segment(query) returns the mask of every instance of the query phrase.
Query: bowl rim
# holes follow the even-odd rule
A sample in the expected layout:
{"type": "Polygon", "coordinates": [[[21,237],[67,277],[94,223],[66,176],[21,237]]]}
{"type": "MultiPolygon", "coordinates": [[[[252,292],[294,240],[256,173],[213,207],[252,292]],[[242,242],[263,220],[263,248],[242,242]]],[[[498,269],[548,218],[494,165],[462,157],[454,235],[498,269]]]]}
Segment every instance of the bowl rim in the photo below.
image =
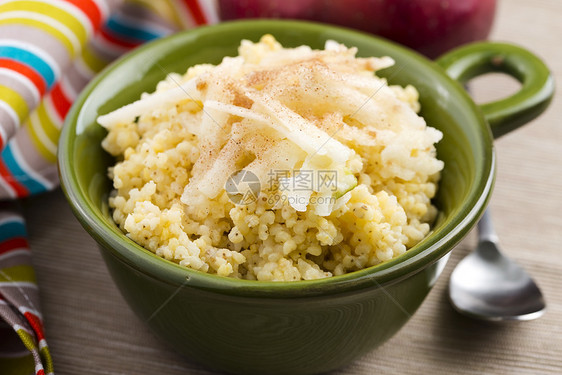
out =
{"type": "Polygon", "coordinates": [[[324,296],[375,287],[382,288],[417,273],[434,263],[450,251],[472,228],[483,212],[489,200],[494,183],[496,162],[492,136],[488,124],[477,106],[459,83],[449,78],[438,65],[414,51],[373,35],[336,26],[305,21],[287,20],[241,20],[226,22],[185,31],[148,43],[123,56],[108,66],[89,83],[76,99],[67,116],[60,137],[57,156],[61,186],[74,214],[89,234],[110,254],[134,269],[150,277],[172,285],[193,287],[222,294],[249,297],[286,298],[324,296]],[[166,260],[135,243],[123,234],[116,235],[101,218],[101,213],[87,197],[79,182],[74,169],[74,159],[66,156],[73,153],[76,130],[82,108],[87,104],[88,97],[105,78],[116,69],[167,43],[181,45],[202,36],[217,33],[240,32],[249,28],[270,29],[306,32],[336,32],[344,36],[371,43],[379,44],[409,58],[412,62],[437,73],[460,100],[470,108],[482,131],[478,132],[484,145],[481,173],[475,176],[478,180],[452,221],[439,230],[442,235],[431,233],[401,256],[377,265],[342,275],[323,279],[282,282],[273,282],[235,279],[194,270],[166,260]]]}

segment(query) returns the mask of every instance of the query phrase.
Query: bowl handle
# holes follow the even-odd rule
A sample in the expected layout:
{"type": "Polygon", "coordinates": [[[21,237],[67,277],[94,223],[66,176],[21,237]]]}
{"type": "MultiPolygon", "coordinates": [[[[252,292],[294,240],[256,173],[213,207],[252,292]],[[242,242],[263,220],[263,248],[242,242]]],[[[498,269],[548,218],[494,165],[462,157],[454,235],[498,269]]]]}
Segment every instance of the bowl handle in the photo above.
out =
{"type": "Polygon", "coordinates": [[[477,76],[491,72],[503,72],[517,79],[522,85],[519,91],[507,98],[479,105],[491,128],[495,139],[525,124],[541,114],[548,106],[554,94],[554,81],[549,70],[542,60],[527,50],[511,44],[491,42],[479,42],[457,48],[440,57],[436,61],[446,72],[450,77],[462,84],[477,76]]]}

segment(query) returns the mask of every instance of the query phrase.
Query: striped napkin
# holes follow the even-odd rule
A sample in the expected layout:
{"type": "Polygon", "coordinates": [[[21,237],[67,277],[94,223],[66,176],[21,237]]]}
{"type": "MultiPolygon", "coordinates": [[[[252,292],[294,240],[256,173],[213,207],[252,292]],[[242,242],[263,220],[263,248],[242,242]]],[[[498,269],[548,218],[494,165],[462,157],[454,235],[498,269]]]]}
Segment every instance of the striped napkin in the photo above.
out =
{"type": "Polygon", "coordinates": [[[2,0],[0,4],[0,302],[0,374],[54,374],[53,363],[44,333],[37,286],[25,229],[25,222],[14,201],[27,196],[51,190],[58,186],[56,159],[57,142],[64,119],[73,101],[89,80],[114,59],[143,43],[172,33],[176,31],[218,21],[214,0],[2,0]]]}
{"type": "Polygon", "coordinates": [[[4,202],[0,207],[0,317],[3,321],[0,325],[0,373],[29,374],[34,368],[37,374],[48,373],[53,373],[51,357],[45,340],[41,314],[39,310],[39,297],[33,268],[31,264],[31,255],[26,237],[26,232],[23,218],[15,209],[4,202]]]}

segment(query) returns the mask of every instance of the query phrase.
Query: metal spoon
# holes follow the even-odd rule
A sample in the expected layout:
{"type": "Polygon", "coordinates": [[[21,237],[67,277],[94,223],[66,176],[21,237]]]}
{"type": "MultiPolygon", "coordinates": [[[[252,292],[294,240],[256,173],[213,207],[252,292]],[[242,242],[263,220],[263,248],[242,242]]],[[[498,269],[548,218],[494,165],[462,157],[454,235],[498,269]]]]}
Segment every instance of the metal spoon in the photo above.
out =
{"type": "Polygon", "coordinates": [[[518,320],[532,320],[542,316],[546,308],[543,296],[537,285],[523,269],[513,261],[501,254],[497,243],[498,238],[494,231],[490,213],[487,209],[478,224],[479,242],[476,250],[467,256],[457,265],[450,278],[449,287],[449,297],[454,308],[461,313],[474,318],[491,321],[518,320]]]}

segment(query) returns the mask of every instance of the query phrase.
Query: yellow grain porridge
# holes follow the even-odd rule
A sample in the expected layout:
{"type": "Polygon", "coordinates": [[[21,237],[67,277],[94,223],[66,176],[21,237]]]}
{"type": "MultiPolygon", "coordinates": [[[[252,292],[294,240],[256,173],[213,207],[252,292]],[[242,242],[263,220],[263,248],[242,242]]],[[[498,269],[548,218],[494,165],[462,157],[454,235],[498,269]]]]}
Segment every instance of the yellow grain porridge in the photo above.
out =
{"type": "Polygon", "coordinates": [[[376,76],[375,71],[394,65],[391,57],[356,58],[357,50],[332,41],[327,42],[324,50],[314,50],[307,46],[284,48],[270,35],[264,35],[258,43],[242,40],[237,57],[225,57],[219,65],[202,64],[189,68],[184,75],[173,73],[158,84],[154,93],[144,93],[139,100],[98,118],[98,122],[109,131],[101,146],[118,160],[108,171],[115,187],[109,199],[115,221],[128,237],[161,257],[193,269],[229,277],[256,280],[284,281],[318,279],[362,269],[397,257],[426,236],[437,212],[431,201],[435,194],[443,162],[437,159],[434,144],[442,138],[441,132],[427,125],[419,113],[418,91],[413,87],[388,86],[386,80],[376,76]]]}

